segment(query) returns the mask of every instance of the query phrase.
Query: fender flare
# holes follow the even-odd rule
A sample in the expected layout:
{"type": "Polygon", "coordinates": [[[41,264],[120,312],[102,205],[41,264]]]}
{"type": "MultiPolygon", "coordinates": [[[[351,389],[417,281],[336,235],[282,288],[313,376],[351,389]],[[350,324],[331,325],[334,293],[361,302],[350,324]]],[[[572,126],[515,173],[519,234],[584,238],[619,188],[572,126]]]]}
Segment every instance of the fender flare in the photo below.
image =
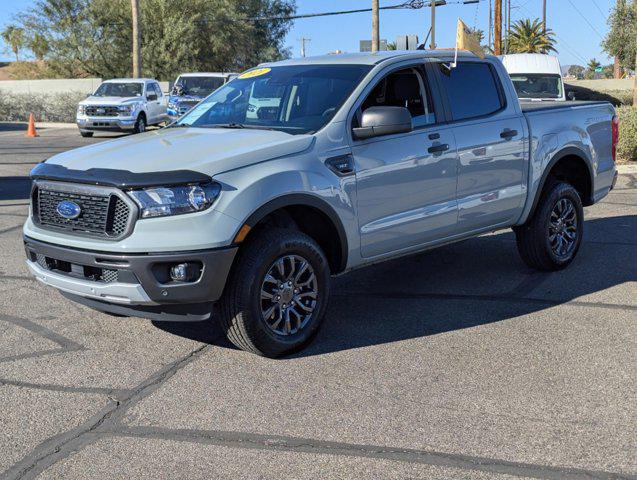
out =
{"type": "Polygon", "coordinates": [[[544,169],[542,176],[535,194],[532,206],[526,218],[530,218],[534,213],[549,175],[554,166],[562,159],[568,156],[572,156],[579,157],[587,167],[591,186],[591,192],[589,198],[582,199],[585,206],[592,204],[592,197],[594,189],[593,185],[594,178],[592,168],[589,161],[587,161],[587,156],[582,149],[570,146],[572,147],[566,147],[560,150],[555,154],[553,156],[544,169]]]}
{"type": "Polygon", "coordinates": [[[344,271],[346,267],[348,258],[348,242],[345,230],[339,216],[330,204],[315,195],[299,193],[282,195],[281,196],[269,201],[255,210],[248,217],[240,226],[235,233],[235,238],[243,226],[247,225],[251,228],[257,225],[260,221],[273,212],[282,208],[294,206],[305,206],[314,208],[324,214],[335,227],[338,235],[337,241],[340,246],[340,263],[338,266],[338,272],[344,271]]]}

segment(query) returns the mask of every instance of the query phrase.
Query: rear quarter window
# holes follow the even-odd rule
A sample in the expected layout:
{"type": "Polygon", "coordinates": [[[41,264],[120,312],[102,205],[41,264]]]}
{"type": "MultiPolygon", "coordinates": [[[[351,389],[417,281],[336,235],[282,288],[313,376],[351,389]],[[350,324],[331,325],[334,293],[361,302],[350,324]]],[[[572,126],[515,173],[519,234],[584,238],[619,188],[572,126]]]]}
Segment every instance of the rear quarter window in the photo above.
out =
{"type": "Polygon", "coordinates": [[[460,120],[489,115],[498,111],[504,107],[504,101],[500,86],[492,67],[486,63],[468,62],[460,63],[454,68],[449,69],[447,65],[440,64],[440,75],[443,86],[447,93],[453,120],[460,120]]]}

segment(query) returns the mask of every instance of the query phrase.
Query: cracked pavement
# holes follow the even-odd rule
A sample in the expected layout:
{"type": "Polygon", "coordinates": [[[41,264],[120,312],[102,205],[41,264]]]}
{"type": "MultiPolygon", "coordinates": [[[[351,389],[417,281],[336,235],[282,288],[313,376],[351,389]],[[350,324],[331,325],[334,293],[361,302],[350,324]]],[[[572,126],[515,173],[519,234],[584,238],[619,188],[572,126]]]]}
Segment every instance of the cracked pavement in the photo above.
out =
{"type": "Polygon", "coordinates": [[[548,274],[528,270],[518,257],[511,231],[504,231],[349,273],[333,280],[333,296],[324,327],[308,350],[280,360],[263,359],[231,348],[215,322],[167,323],[109,316],[72,303],[27,276],[20,229],[28,212],[28,171],[38,162],[57,152],[111,137],[81,138],[75,129],[45,128],[36,139],[26,138],[21,130],[0,123],[0,479],[61,478],[212,478],[285,479],[312,478],[439,479],[637,479],[637,175],[621,175],[616,188],[601,204],[586,209],[585,239],[576,262],[566,271],[548,274]]]}

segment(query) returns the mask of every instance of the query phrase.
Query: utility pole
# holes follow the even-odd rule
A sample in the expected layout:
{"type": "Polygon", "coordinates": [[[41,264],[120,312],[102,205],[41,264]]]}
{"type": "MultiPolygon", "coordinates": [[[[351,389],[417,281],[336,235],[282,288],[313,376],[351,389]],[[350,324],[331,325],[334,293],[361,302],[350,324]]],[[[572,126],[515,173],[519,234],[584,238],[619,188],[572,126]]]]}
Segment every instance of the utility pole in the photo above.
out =
{"type": "Polygon", "coordinates": [[[432,0],[430,1],[431,13],[431,38],[430,49],[433,49],[432,50],[436,48],[435,36],[436,8],[436,0],[432,0]]]}
{"type": "Polygon", "coordinates": [[[132,10],[132,19],[133,49],[132,53],[133,61],[133,78],[137,78],[141,77],[141,31],[139,15],[139,0],[131,0],[132,10]]]}
{"type": "Polygon", "coordinates": [[[299,40],[301,44],[301,57],[305,57],[306,55],[306,42],[308,42],[312,40],[310,38],[302,37],[299,40]]]}
{"type": "Polygon", "coordinates": [[[379,0],[372,0],[372,52],[376,52],[380,50],[379,20],[379,0]]]}
{"type": "Polygon", "coordinates": [[[495,55],[501,55],[502,53],[502,0],[495,0],[495,6],[494,21],[495,25],[494,28],[494,51],[495,55]]]}
{"type": "Polygon", "coordinates": [[[543,33],[546,34],[547,28],[546,15],[547,17],[547,0],[543,0],[543,33]]]}
{"type": "MultiPolygon", "coordinates": [[[[637,52],[636,54],[636,69],[634,81],[633,104],[633,106],[637,106],[637,52]]],[[[635,10],[636,15],[637,13],[637,2],[633,2],[633,6],[635,10]]]]}
{"type": "Polygon", "coordinates": [[[488,41],[487,45],[492,45],[493,22],[493,9],[492,0],[489,0],[489,16],[488,37],[488,41]]]}

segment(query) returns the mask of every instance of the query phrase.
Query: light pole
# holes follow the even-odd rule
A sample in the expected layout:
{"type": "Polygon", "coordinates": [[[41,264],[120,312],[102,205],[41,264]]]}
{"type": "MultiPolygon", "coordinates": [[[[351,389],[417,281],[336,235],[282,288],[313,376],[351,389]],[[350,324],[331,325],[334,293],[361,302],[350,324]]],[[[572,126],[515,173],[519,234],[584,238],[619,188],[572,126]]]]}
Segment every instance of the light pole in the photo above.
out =
{"type": "Polygon", "coordinates": [[[438,3],[434,0],[430,2],[431,12],[431,38],[430,49],[433,49],[432,50],[436,48],[435,35],[436,10],[436,3],[438,3]]]}

